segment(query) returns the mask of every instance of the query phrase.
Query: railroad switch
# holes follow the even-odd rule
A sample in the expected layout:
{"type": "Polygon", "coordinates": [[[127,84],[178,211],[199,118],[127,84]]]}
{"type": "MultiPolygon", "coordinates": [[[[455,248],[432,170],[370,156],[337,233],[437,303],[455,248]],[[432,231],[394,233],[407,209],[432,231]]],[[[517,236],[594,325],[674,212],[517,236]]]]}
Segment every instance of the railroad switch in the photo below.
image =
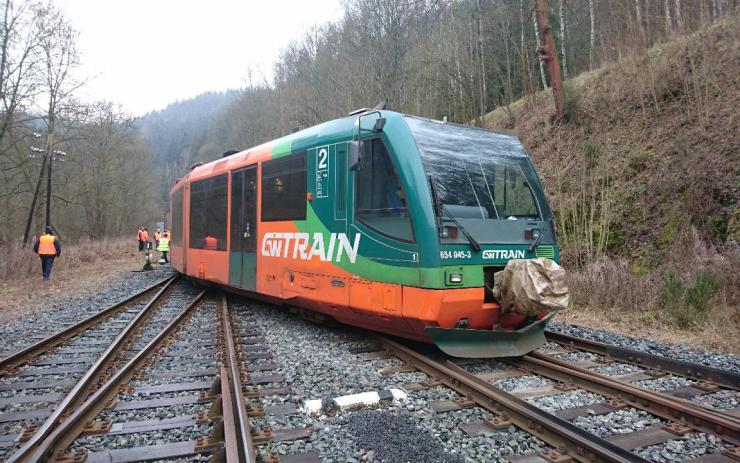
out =
{"type": "Polygon", "coordinates": [[[113,424],[111,420],[94,420],[89,422],[82,431],[81,434],[82,435],[103,434],[109,432],[113,424]]]}
{"type": "Polygon", "coordinates": [[[550,448],[542,451],[538,454],[541,458],[550,463],[568,463],[574,461],[572,457],[565,452],[558,449],[550,448]]]}
{"type": "Polygon", "coordinates": [[[85,461],[87,456],[87,449],[74,449],[69,451],[61,450],[55,455],[53,462],[57,463],[80,463],[85,461]]]}

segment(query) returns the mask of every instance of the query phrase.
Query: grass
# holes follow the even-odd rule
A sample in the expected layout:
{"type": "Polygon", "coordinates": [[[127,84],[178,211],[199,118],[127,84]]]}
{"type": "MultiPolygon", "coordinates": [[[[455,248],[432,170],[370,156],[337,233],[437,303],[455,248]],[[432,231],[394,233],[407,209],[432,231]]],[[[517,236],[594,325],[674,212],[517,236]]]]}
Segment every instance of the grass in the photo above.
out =
{"type": "Polygon", "coordinates": [[[62,256],[55,261],[50,281],[42,281],[40,259],[32,250],[31,246],[24,248],[17,245],[0,247],[0,323],[8,322],[39,311],[52,309],[54,305],[70,299],[74,299],[94,293],[98,288],[110,285],[113,280],[124,278],[133,270],[142,269],[144,259],[137,251],[138,243],[130,239],[117,238],[98,241],[83,241],[79,243],[66,245],[62,242],[62,256]]]}

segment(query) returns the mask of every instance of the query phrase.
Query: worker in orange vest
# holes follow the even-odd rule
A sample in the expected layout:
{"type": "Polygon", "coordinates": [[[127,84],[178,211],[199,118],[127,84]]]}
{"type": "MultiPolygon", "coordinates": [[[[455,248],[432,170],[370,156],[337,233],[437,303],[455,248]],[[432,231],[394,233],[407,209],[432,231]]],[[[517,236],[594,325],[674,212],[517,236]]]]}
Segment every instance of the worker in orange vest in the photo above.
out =
{"type": "Polygon", "coordinates": [[[154,234],[155,248],[156,250],[159,246],[159,242],[161,237],[161,232],[159,228],[158,227],[155,233],[154,234]]]}
{"type": "Polygon", "coordinates": [[[144,249],[149,251],[150,247],[148,229],[144,226],[142,233],[142,238],[144,245],[144,249]]]}
{"type": "Polygon", "coordinates": [[[45,232],[34,244],[34,252],[38,254],[40,257],[42,265],[42,275],[44,280],[49,280],[55,258],[61,256],[61,246],[59,238],[54,235],[51,227],[46,227],[45,232]]]}
{"type": "Polygon", "coordinates": [[[218,246],[217,242],[218,244],[217,238],[207,234],[204,240],[206,250],[217,250],[218,246]]]}
{"type": "Polygon", "coordinates": [[[143,230],[143,227],[139,227],[138,231],[137,232],[137,238],[139,246],[139,250],[140,252],[144,250],[143,230]]]}

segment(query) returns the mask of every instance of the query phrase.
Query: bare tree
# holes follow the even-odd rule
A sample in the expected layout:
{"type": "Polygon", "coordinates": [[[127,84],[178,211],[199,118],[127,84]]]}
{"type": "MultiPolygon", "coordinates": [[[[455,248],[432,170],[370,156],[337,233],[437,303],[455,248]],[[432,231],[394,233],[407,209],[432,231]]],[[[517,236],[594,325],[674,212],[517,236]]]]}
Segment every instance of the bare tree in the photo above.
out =
{"type": "Polygon", "coordinates": [[[482,121],[486,111],[486,98],[487,94],[486,83],[487,78],[486,73],[485,60],[483,50],[482,23],[482,6],[481,4],[482,0],[477,0],[476,4],[477,28],[477,51],[480,70],[480,118],[482,123],[482,121]]]}
{"type": "Polygon", "coordinates": [[[542,46],[539,30],[537,23],[537,19],[536,15],[532,15],[537,46],[538,54],[537,52],[539,65],[540,74],[543,90],[547,90],[548,87],[545,72],[545,66],[542,53],[539,52],[542,46]]]}
{"type": "Polygon", "coordinates": [[[636,22],[637,22],[641,40],[646,40],[645,32],[640,4],[640,0],[634,0],[635,5],[636,17],[636,22]]]}
{"type": "Polygon", "coordinates": [[[684,25],[682,11],[682,7],[681,0],[675,0],[675,11],[676,27],[678,28],[679,32],[683,32],[684,30],[684,25]]]}
{"type": "Polygon", "coordinates": [[[561,52],[560,52],[563,74],[563,76],[566,80],[568,78],[568,74],[567,57],[566,53],[567,49],[567,35],[565,5],[565,0],[560,0],[559,5],[560,30],[561,52]]]}
{"type": "Polygon", "coordinates": [[[593,60],[596,38],[596,32],[595,9],[595,4],[596,0],[588,0],[590,21],[590,27],[589,66],[589,70],[593,70],[594,61],[593,60]]]}
{"type": "Polygon", "coordinates": [[[670,0],[664,0],[665,27],[666,35],[668,36],[672,34],[673,28],[671,13],[670,6],[670,0]]]}

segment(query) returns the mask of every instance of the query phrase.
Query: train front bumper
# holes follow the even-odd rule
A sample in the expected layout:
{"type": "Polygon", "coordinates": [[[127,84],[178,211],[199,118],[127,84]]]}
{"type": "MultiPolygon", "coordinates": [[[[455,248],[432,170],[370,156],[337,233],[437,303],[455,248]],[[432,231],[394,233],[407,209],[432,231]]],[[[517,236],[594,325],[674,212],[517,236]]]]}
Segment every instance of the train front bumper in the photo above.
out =
{"type": "Polygon", "coordinates": [[[543,330],[555,313],[551,313],[546,316],[516,331],[452,328],[426,327],[425,332],[440,349],[447,354],[456,357],[469,358],[517,357],[528,353],[544,345],[546,341],[543,330]]]}

